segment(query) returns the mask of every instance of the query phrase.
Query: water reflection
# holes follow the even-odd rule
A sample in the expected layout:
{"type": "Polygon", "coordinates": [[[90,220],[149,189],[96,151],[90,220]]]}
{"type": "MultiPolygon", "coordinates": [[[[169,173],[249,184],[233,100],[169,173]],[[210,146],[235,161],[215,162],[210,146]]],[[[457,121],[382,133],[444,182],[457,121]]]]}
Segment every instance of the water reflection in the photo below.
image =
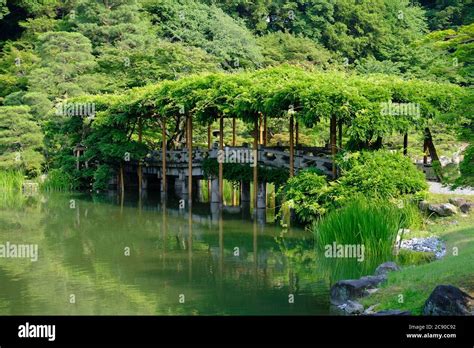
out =
{"type": "Polygon", "coordinates": [[[376,265],[363,266],[326,259],[315,254],[311,236],[301,229],[284,230],[276,224],[265,224],[259,215],[250,221],[247,211],[236,209],[219,210],[212,206],[196,204],[190,209],[179,209],[179,202],[165,201],[158,197],[136,197],[94,196],[55,194],[44,194],[31,198],[20,196],[0,199],[0,243],[9,241],[39,244],[39,260],[35,263],[26,260],[0,259],[0,314],[86,314],[203,315],[240,314],[244,315],[309,314],[329,314],[329,286],[336,280],[370,273],[376,265]],[[74,304],[69,301],[72,293],[76,300],[74,304]],[[289,295],[294,295],[294,303],[289,302],[289,295]]]}

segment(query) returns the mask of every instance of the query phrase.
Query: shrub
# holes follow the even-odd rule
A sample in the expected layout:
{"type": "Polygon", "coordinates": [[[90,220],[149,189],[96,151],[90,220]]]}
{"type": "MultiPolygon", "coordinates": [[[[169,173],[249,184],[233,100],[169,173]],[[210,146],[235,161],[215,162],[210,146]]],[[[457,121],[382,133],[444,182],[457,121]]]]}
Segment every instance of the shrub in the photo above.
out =
{"type": "Polygon", "coordinates": [[[367,151],[363,152],[356,152],[338,161],[342,175],[334,187],[333,195],[340,205],[344,205],[347,200],[352,198],[355,194],[361,194],[367,198],[383,198],[388,199],[405,197],[408,195],[416,195],[427,189],[427,186],[424,174],[415,167],[409,158],[399,153],[394,153],[384,150],[371,152],[367,151]]]}
{"type": "Polygon", "coordinates": [[[281,188],[278,194],[285,202],[285,208],[290,208],[294,210],[297,218],[300,222],[306,223],[311,221],[315,218],[324,214],[328,208],[328,202],[326,196],[330,189],[325,177],[316,169],[308,169],[302,171],[296,176],[288,180],[287,184],[281,188]]]}
{"type": "Polygon", "coordinates": [[[112,169],[107,165],[100,165],[94,173],[94,177],[93,188],[94,191],[100,190],[104,190],[108,188],[108,183],[113,173],[112,169]]]}

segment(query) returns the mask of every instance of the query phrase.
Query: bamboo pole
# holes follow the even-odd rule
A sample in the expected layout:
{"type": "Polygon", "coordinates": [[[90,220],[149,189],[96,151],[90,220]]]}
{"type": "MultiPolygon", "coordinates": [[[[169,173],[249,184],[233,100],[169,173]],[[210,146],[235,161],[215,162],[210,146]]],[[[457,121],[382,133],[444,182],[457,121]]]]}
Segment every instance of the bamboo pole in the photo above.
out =
{"type": "Polygon", "coordinates": [[[334,180],[337,176],[336,161],[337,148],[336,145],[336,141],[337,121],[336,116],[332,116],[331,118],[330,127],[330,134],[331,152],[333,161],[332,168],[332,173],[334,180]]]}
{"type": "Polygon", "coordinates": [[[167,191],[167,167],[166,169],[167,163],[166,158],[167,152],[167,148],[166,127],[166,119],[163,115],[162,122],[162,193],[166,195],[167,191]]]}
{"type": "Polygon", "coordinates": [[[289,174],[290,178],[294,176],[294,118],[292,114],[290,117],[289,129],[290,137],[289,141],[290,143],[290,153],[289,174]]]}
{"type": "MultiPolygon", "coordinates": [[[[219,183],[219,202],[222,207],[223,204],[224,195],[223,188],[224,188],[223,181],[223,165],[222,161],[219,161],[219,179],[218,177],[219,183]]],[[[222,114],[220,117],[219,127],[220,131],[219,136],[220,134],[219,141],[219,147],[220,151],[223,151],[224,145],[224,136],[223,131],[224,133],[224,127],[223,123],[224,119],[222,114]]]]}

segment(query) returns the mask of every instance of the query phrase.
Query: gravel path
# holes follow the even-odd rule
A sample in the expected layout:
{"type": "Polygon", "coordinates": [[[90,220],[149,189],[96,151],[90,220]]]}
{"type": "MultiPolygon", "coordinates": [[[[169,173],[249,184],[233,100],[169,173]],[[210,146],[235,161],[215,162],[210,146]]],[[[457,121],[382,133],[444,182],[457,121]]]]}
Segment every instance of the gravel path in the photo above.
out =
{"type": "Polygon", "coordinates": [[[431,193],[444,194],[451,194],[470,195],[474,195],[474,188],[465,188],[452,190],[448,187],[444,186],[443,187],[441,183],[436,182],[432,182],[428,181],[429,186],[429,190],[431,193]]]}

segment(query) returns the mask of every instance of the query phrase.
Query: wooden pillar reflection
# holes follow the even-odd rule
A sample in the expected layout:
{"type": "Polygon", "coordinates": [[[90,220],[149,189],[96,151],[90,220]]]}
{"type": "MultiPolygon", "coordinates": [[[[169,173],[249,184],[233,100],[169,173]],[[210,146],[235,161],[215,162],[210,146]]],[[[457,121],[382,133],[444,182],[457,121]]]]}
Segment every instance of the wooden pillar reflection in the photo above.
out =
{"type": "Polygon", "coordinates": [[[219,277],[221,281],[221,286],[222,284],[223,273],[224,261],[224,225],[222,213],[222,209],[219,212],[219,277]]]}
{"type": "Polygon", "coordinates": [[[193,265],[192,258],[193,238],[193,234],[192,225],[193,225],[192,218],[192,208],[190,204],[189,208],[188,225],[188,276],[190,283],[192,280],[192,276],[193,274],[192,269],[193,265]]]}
{"type": "Polygon", "coordinates": [[[164,199],[162,202],[162,224],[163,244],[163,270],[166,270],[166,261],[167,233],[167,229],[166,202],[164,199]]]}
{"type": "Polygon", "coordinates": [[[290,178],[294,176],[294,118],[292,114],[290,117],[289,130],[290,135],[289,133],[290,140],[289,138],[290,152],[290,157],[289,162],[290,160],[289,167],[289,174],[290,178]]]}
{"type": "Polygon", "coordinates": [[[258,235],[257,230],[258,232],[257,225],[257,221],[258,220],[254,219],[253,226],[253,251],[254,271],[255,281],[255,285],[258,286],[258,235]]]}

